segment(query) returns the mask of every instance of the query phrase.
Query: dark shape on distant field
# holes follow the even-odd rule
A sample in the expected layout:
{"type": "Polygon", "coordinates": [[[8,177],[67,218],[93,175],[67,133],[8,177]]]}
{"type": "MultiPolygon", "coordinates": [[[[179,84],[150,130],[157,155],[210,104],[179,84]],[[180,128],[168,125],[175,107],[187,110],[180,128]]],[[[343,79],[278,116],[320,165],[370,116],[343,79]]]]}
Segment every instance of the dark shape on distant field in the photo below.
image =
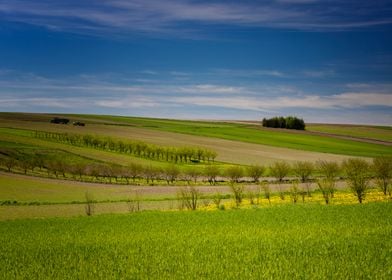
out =
{"type": "Polygon", "coordinates": [[[72,123],[74,124],[72,125],[77,126],[85,126],[85,123],[77,121],[72,123]]]}
{"type": "Polygon", "coordinates": [[[58,124],[67,124],[69,123],[69,119],[55,117],[55,118],[50,121],[51,123],[58,124]]]}

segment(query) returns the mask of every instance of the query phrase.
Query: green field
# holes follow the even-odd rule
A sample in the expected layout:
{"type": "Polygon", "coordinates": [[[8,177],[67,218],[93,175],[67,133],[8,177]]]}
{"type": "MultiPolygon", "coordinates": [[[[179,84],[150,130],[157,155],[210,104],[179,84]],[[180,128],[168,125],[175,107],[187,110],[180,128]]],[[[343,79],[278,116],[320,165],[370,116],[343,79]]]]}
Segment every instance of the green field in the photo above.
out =
{"type": "MultiPolygon", "coordinates": [[[[172,132],[173,143],[176,143],[176,134],[180,135],[182,134],[213,139],[229,140],[241,143],[249,143],[262,145],[263,149],[270,147],[288,148],[294,151],[296,150],[341,155],[372,157],[382,155],[391,155],[392,151],[389,146],[385,145],[370,143],[366,143],[353,140],[341,139],[335,137],[315,135],[306,133],[298,133],[290,131],[267,129],[262,128],[258,125],[223,122],[189,121],[109,116],[87,115],[69,115],[70,119],[86,121],[87,125],[86,128],[75,128],[68,126],[59,126],[48,124],[53,115],[36,115],[32,116],[31,121],[27,121],[28,115],[6,114],[0,114],[0,127],[21,128],[54,131],[69,131],[81,133],[85,131],[94,132],[105,135],[123,138],[133,135],[138,140],[138,135],[150,131],[146,138],[155,138],[159,143],[159,132],[172,132]]],[[[391,140],[391,129],[384,127],[371,128],[379,133],[374,136],[377,140],[380,134],[384,140],[391,140]]],[[[356,130],[359,136],[374,134],[368,131],[369,127],[363,126],[356,130]]],[[[199,144],[202,139],[198,138],[193,141],[199,144]]],[[[345,133],[351,132],[351,128],[346,128],[345,133]]],[[[225,141],[221,145],[229,145],[225,141]]],[[[314,125],[310,129],[316,129],[314,125]]],[[[171,143],[164,143],[168,145],[171,143]]]]}
{"type": "Polygon", "coordinates": [[[264,209],[204,212],[150,212],[125,215],[74,218],[68,219],[23,220],[0,222],[0,275],[5,279],[199,279],[392,279],[392,239],[392,203],[372,203],[367,205],[323,206],[284,206],[264,209]]]}
{"type": "MultiPolygon", "coordinates": [[[[94,120],[109,121],[127,124],[133,126],[165,131],[217,138],[280,147],[310,151],[355,156],[366,156],[371,157],[384,154],[392,154],[390,147],[386,146],[341,139],[330,137],[314,135],[293,133],[288,131],[265,129],[259,126],[224,122],[204,122],[154,119],[125,117],[105,116],[73,115],[76,117],[81,117],[90,118],[94,120]]],[[[391,137],[391,130],[380,128],[380,130],[385,130],[385,134],[387,138],[391,137]]],[[[365,127],[362,131],[367,130],[365,127]]]]}

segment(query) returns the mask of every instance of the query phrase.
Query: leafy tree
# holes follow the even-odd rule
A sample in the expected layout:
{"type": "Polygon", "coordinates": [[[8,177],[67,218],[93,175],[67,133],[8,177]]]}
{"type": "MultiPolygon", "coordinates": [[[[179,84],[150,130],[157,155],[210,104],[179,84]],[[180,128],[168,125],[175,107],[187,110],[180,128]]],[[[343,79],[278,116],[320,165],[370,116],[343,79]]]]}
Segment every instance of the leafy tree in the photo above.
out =
{"type": "Polygon", "coordinates": [[[391,188],[392,166],[392,157],[387,157],[383,156],[385,157],[378,157],[373,159],[373,164],[372,168],[375,175],[376,181],[378,186],[385,196],[388,192],[390,196],[391,194],[391,188]]]}
{"type": "Polygon", "coordinates": [[[164,171],[167,183],[169,184],[174,182],[177,178],[180,173],[180,171],[178,167],[176,165],[172,164],[168,166],[167,166],[165,170],[164,171]]]}
{"type": "Polygon", "coordinates": [[[219,169],[216,165],[210,164],[208,166],[207,164],[204,170],[205,175],[207,178],[209,183],[215,185],[216,183],[217,178],[220,174],[220,170],[219,169]]]}
{"type": "Polygon", "coordinates": [[[244,173],[244,171],[242,167],[238,166],[231,166],[226,169],[226,174],[230,179],[231,183],[232,182],[238,183],[241,178],[243,177],[244,173]]]}
{"type": "Polygon", "coordinates": [[[244,186],[240,184],[236,184],[235,182],[231,182],[230,184],[230,188],[233,193],[235,202],[237,207],[239,207],[242,202],[243,198],[244,190],[244,186]]]}
{"type": "Polygon", "coordinates": [[[252,165],[247,168],[247,175],[252,178],[255,183],[259,182],[260,177],[264,174],[265,170],[265,168],[264,166],[256,165],[252,165]]]}
{"type": "Polygon", "coordinates": [[[303,183],[307,182],[309,179],[314,170],[314,166],[311,162],[301,161],[297,161],[299,162],[295,162],[292,169],[295,174],[301,181],[303,183]]]}
{"type": "Polygon", "coordinates": [[[362,203],[363,199],[365,198],[366,192],[369,186],[370,175],[369,172],[369,165],[366,161],[362,159],[353,158],[347,160],[343,162],[343,168],[345,172],[347,178],[347,182],[354,195],[357,196],[359,203],[362,203]]]}
{"type": "Polygon", "coordinates": [[[332,199],[334,197],[334,193],[336,189],[335,184],[335,180],[338,175],[339,175],[340,169],[339,165],[335,162],[323,161],[318,161],[316,164],[318,170],[328,182],[329,186],[328,189],[331,193],[331,194],[332,199]]]}
{"type": "Polygon", "coordinates": [[[322,194],[326,204],[329,204],[330,200],[332,199],[335,187],[335,184],[334,179],[326,178],[322,178],[317,181],[318,186],[322,194]]]}
{"type": "Polygon", "coordinates": [[[273,165],[270,166],[270,175],[275,178],[280,183],[282,182],[284,178],[288,175],[291,169],[289,164],[285,162],[281,161],[281,162],[276,161],[273,165]]]}

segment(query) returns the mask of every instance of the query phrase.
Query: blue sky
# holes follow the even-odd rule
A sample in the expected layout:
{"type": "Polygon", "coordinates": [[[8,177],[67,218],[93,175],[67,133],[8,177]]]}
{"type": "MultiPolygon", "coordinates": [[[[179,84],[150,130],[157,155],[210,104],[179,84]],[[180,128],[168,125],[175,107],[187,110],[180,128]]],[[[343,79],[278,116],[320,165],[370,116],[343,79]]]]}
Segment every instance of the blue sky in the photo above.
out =
{"type": "Polygon", "coordinates": [[[243,1],[109,0],[105,1],[15,0],[0,0],[0,111],[86,113],[190,119],[239,119],[256,120],[277,115],[296,115],[308,122],[392,124],[392,1],[378,1],[348,0],[344,1],[298,0],[243,1]]]}

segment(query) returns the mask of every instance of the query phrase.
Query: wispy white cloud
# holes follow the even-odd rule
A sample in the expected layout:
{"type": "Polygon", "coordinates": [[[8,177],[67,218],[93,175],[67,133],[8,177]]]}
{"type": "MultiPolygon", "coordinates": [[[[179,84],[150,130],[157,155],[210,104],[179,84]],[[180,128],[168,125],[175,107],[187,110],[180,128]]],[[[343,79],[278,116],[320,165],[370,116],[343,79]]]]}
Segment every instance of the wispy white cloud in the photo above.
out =
{"type": "Polygon", "coordinates": [[[241,118],[240,112],[244,112],[244,117],[253,114],[268,113],[280,114],[280,112],[303,112],[307,110],[318,110],[313,119],[329,116],[328,110],[332,110],[337,116],[349,111],[353,116],[357,111],[373,110],[374,118],[381,119],[380,115],[387,115],[386,122],[392,123],[392,116],[386,112],[392,109],[392,88],[391,84],[363,83],[354,83],[342,85],[340,89],[331,94],[316,94],[286,83],[260,84],[249,86],[239,86],[228,83],[178,83],[175,78],[164,83],[155,83],[147,82],[139,84],[133,84],[128,81],[124,82],[113,81],[113,75],[96,76],[87,74],[61,79],[51,79],[30,73],[24,74],[6,70],[0,72],[0,107],[2,111],[14,110],[25,111],[45,111],[60,110],[84,112],[127,112],[158,116],[160,112],[166,112],[165,117],[185,116],[187,111],[192,111],[192,116],[196,115],[196,111],[214,112],[214,114],[226,110],[225,114],[221,114],[222,118],[232,119],[234,115],[241,118]],[[13,80],[7,79],[11,75],[13,80]],[[382,108],[381,110],[371,108],[382,108]]]}
{"type": "Polygon", "coordinates": [[[279,109],[290,108],[331,109],[347,108],[351,109],[369,106],[381,106],[392,107],[392,94],[366,93],[342,93],[330,96],[308,95],[290,97],[292,96],[279,96],[266,98],[262,96],[258,97],[240,97],[236,96],[232,97],[216,97],[196,96],[172,98],[173,102],[203,106],[225,107],[225,108],[253,110],[260,111],[258,110],[279,109]]]}
{"type": "Polygon", "coordinates": [[[267,1],[263,2],[257,1],[228,2],[222,1],[216,1],[140,0],[76,1],[44,0],[3,0],[0,4],[0,15],[3,20],[26,23],[46,27],[53,30],[62,30],[81,33],[116,34],[122,34],[134,31],[146,33],[165,34],[173,34],[196,33],[208,24],[296,29],[301,30],[338,30],[388,24],[392,23],[391,15],[384,12],[388,10],[388,1],[374,5],[370,2],[358,0],[354,3],[341,1],[292,0],[267,1]]]}

